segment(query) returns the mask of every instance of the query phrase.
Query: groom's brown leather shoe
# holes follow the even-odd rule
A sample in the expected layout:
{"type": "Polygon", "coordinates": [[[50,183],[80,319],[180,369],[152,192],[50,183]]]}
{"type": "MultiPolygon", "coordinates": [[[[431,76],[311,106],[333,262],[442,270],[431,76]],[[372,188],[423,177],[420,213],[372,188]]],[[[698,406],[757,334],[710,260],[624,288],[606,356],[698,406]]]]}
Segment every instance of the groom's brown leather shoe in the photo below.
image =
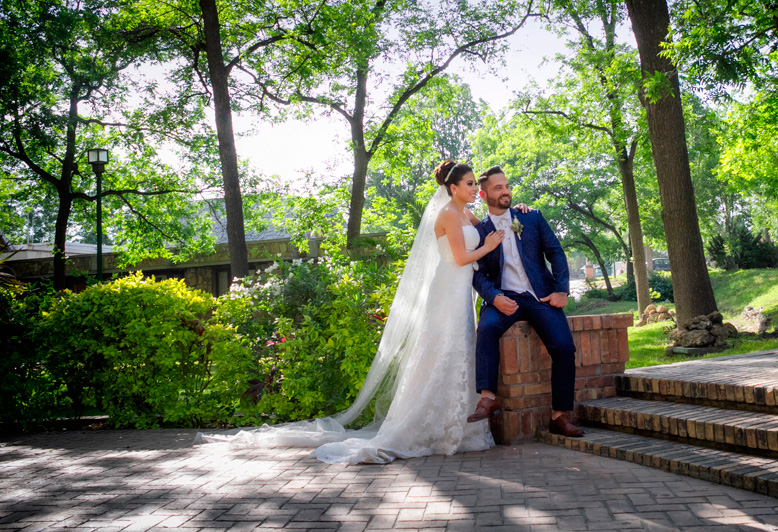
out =
{"type": "Polygon", "coordinates": [[[487,418],[496,413],[500,412],[501,408],[498,401],[495,399],[490,399],[482,396],[478,403],[475,412],[466,419],[468,423],[476,422],[487,418]]]}
{"type": "Polygon", "coordinates": [[[577,427],[571,422],[567,413],[564,413],[555,419],[552,419],[549,424],[549,431],[553,434],[563,435],[567,437],[581,437],[584,435],[584,431],[577,427]]]}

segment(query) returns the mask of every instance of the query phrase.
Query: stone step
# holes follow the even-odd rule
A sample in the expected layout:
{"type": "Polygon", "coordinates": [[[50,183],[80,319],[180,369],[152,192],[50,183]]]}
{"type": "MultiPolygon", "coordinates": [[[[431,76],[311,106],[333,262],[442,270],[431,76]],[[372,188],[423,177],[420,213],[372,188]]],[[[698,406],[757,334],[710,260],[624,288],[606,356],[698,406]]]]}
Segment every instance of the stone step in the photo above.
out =
{"type": "Polygon", "coordinates": [[[666,365],[631,369],[614,378],[618,395],[654,400],[663,400],[767,413],[778,414],[778,368],[775,351],[763,352],[697,360],[666,365]]]}
{"type": "Polygon", "coordinates": [[[543,431],[539,432],[540,440],[546,443],[593,454],[632,462],[687,476],[772,496],[778,498],[778,460],[697,446],[666,440],[655,439],[642,436],[594,428],[586,428],[586,434],[581,438],[568,438],[543,431]]]}
{"type": "Polygon", "coordinates": [[[625,397],[615,397],[578,404],[576,408],[578,419],[585,424],[611,428],[615,430],[633,432],[647,436],[668,438],[684,442],[730,449],[736,451],[778,458],[778,415],[723,409],[705,406],[659,401],[651,401],[625,397]]]}

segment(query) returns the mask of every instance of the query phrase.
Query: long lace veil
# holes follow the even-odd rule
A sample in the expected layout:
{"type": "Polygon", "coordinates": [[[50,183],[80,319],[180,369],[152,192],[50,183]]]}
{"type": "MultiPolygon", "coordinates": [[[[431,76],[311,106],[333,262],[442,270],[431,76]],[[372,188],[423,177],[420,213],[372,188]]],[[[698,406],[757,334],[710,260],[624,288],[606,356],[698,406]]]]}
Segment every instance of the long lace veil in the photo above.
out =
{"type": "Polygon", "coordinates": [[[224,442],[245,445],[280,446],[316,446],[353,437],[370,438],[377,433],[390,405],[395,392],[398,378],[409,365],[409,358],[425,319],[424,313],[430,285],[439,260],[434,229],[434,225],[439,212],[449,199],[444,186],[439,188],[426,207],[394,298],[377,351],[363,385],[353,404],[347,409],[329,417],[256,428],[246,428],[215,434],[198,433],[195,443],[224,442]],[[375,414],[372,422],[357,431],[344,428],[358,418],[370,404],[375,397],[375,414]]]}

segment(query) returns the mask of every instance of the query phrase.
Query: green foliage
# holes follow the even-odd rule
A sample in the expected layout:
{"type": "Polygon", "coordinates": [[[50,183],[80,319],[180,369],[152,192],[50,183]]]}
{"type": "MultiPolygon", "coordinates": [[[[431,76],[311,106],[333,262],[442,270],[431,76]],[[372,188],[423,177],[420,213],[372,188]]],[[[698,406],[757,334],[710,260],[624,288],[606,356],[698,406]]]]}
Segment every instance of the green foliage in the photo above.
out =
{"type": "MultiPolygon", "coordinates": [[[[584,293],[582,297],[582,301],[589,300],[606,299],[614,301],[637,301],[636,285],[633,279],[615,288],[611,297],[605,289],[593,288],[584,293]]],[[[674,300],[672,283],[670,272],[650,272],[648,278],[650,295],[652,300],[657,301],[668,301],[672,302],[674,300]]]]}
{"type": "Polygon", "coordinates": [[[0,383],[0,426],[7,428],[16,428],[27,429],[39,422],[50,421],[58,415],[57,406],[60,396],[60,389],[49,377],[39,351],[39,338],[34,331],[42,311],[50,307],[59,296],[53,290],[50,283],[37,283],[25,287],[24,290],[0,288],[0,344],[2,348],[0,359],[0,374],[4,375],[0,383]]]}
{"type": "Polygon", "coordinates": [[[762,235],[753,235],[742,218],[736,218],[731,225],[729,234],[722,233],[714,236],[709,243],[707,252],[716,265],[727,270],[763,268],[770,268],[778,266],[778,248],[774,243],[763,240],[762,235]]]}
{"type": "Polygon", "coordinates": [[[77,417],[87,407],[95,407],[107,413],[111,426],[148,428],[170,423],[182,426],[201,426],[205,422],[228,421],[247,387],[246,376],[250,374],[252,362],[249,352],[238,342],[235,329],[211,319],[216,303],[210,295],[186,287],[182,281],[173,279],[155,282],[138,273],[106,284],[94,285],[77,294],[67,293],[45,313],[35,330],[41,340],[41,351],[47,371],[54,383],[63,387],[66,403],[77,417]]]}
{"type": "Polygon", "coordinates": [[[694,81],[696,86],[711,90],[714,94],[719,95],[732,87],[742,88],[748,80],[758,86],[774,85],[778,76],[776,56],[775,4],[768,0],[707,0],[703,2],[691,0],[682,0],[673,6],[673,20],[671,26],[671,43],[666,52],[694,81]]]}
{"type": "Polygon", "coordinates": [[[350,405],[361,387],[376,351],[385,319],[395,290],[396,278],[393,266],[381,266],[376,262],[351,262],[342,257],[317,262],[296,260],[291,263],[274,263],[263,272],[261,278],[245,278],[236,283],[222,299],[220,319],[234,323],[251,348],[259,364],[259,372],[252,384],[257,406],[242,410],[248,419],[275,422],[303,419],[331,414],[350,405]]]}

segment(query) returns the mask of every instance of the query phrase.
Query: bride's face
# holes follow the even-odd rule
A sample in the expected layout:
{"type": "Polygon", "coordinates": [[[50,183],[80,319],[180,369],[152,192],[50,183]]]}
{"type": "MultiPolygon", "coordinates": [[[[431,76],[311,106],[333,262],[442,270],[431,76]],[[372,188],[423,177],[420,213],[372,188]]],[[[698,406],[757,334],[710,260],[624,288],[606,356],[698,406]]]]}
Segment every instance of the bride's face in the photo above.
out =
{"type": "Polygon", "coordinates": [[[482,195],[488,206],[502,209],[506,209],[511,206],[512,196],[510,186],[504,174],[494,174],[489,177],[482,195]]]}
{"type": "Polygon", "coordinates": [[[467,203],[473,203],[476,199],[478,195],[478,191],[479,187],[473,172],[469,172],[463,176],[461,180],[456,184],[451,186],[452,196],[455,195],[467,203]]]}

